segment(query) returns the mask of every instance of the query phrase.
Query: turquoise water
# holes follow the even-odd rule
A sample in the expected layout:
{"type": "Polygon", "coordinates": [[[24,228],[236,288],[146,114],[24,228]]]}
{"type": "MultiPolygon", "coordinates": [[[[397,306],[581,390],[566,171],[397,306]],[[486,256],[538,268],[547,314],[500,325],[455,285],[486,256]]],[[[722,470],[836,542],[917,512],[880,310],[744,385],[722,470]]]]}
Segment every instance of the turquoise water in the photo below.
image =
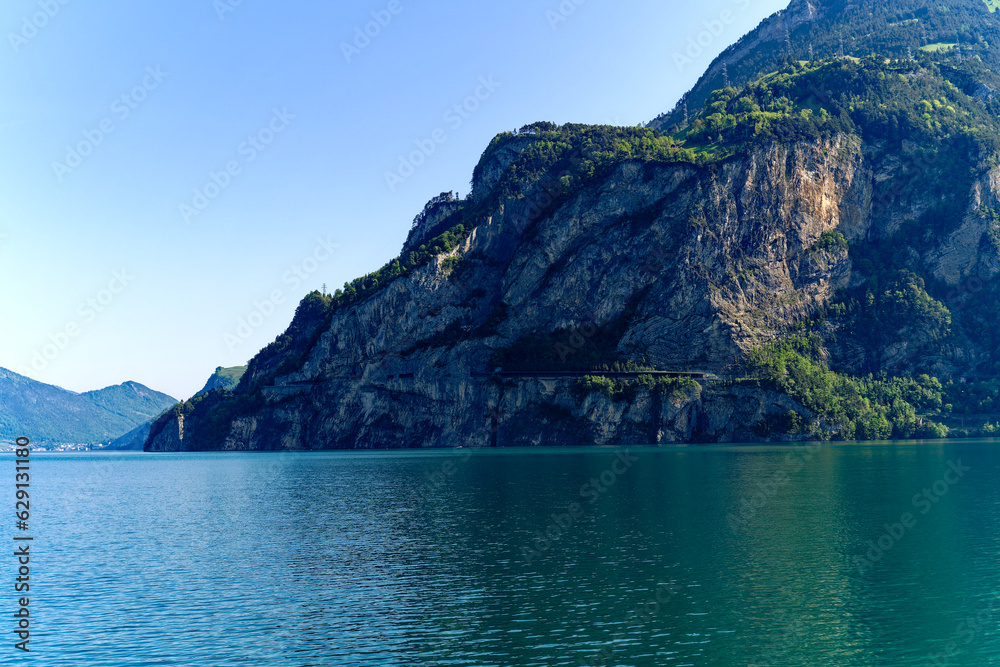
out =
{"type": "MultiPolygon", "coordinates": [[[[13,616],[3,613],[0,664],[75,666],[106,665],[380,665],[632,665],[1000,665],[1000,455],[1000,442],[965,441],[923,444],[610,450],[606,449],[274,454],[37,454],[32,465],[31,654],[13,651],[13,616]]],[[[2,609],[14,611],[14,565],[7,557],[0,584],[2,609]]],[[[3,476],[13,489],[13,461],[5,457],[3,476]]]]}

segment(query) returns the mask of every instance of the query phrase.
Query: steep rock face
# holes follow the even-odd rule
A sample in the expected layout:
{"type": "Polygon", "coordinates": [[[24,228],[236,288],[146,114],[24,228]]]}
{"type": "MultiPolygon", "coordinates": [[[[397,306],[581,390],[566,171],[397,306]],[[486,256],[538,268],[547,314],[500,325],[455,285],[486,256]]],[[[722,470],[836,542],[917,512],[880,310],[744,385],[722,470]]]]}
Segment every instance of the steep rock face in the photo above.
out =
{"type": "Polygon", "coordinates": [[[186,451],[190,448],[184,444],[184,416],[179,413],[164,423],[154,424],[143,450],[164,452],[171,451],[186,451]]]}
{"type": "MultiPolygon", "coordinates": [[[[299,338],[316,339],[295,369],[278,375],[263,391],[267,403],[251,414],[235,417],[222,449],[284,449],[515,445],[589,443],[714,441],[753,438],[752,426],[767,415],[794,409],[808,417],[810,412],[779,394],[703,380],[701,389],[663,395],[647,389],[617,400],[596,391],[582,396],[573,379],[538,380],[479,376],[492,370],[495,351],[508,347],[525,333],[550,333],[590,323],[596,332],[619,324],[624,329],[617,349],[623,357],[665,369],[722,373],[747,352],[828,302],[836,289],[849,283],[852,271],[846,252],[815,248],[823,233],[840,228],[854,238],[869,233],[873,174],[855,138],[837,137],[829,141],[788,145],[772,144],[716,165],[625,163],[535,220],[525,217],[519,197],[502,198],[452,255],[465,260],[449,275],[443,257],[348,308],[334,310],[328,322],[299,338]]],[[[168,427],[151,437],[147,450],[202,449],[206,443],[184,442],[178,428],[168,427]]],[[[274,365],[265,355],[249,367],[248,376],[274,365]]],[[[488,163],[482,174],[495,184],[499,178],[488,163]]]]}
{"type": "MultiPolygon", "coordinates": [[[[950,311],[949,320],[954,326],[947,327],[917,316],[896,329],[886,342],[876,345],[853,326],[839,332],[833,323],[828,327],[830,352],[840,369],[856,374],[884,371],[892,375],[930,373],[944,378],[980,374],[974,369],[988,367],[995,361],[984,340],[973,341],[959,321],[967,316],[965,300],[973,293],[994,303],[998,295],[993,285],[1000,270],[996,244],[990,240],[998,225],[989,212],[997,210],[1000,168],[981,166],[970,180],[945,159],[943,151],[927,152],[905,141],[901,151],[886,150],[882,145],[866,145],[863,150],[871,175],[866,222],[842,224],[840,229],[848,239],[870,245],[891,245],[903,258],[902,265],[936,285],[935,294],[950,311]],[[904,227],[936,215],[947,198],[952,204],[941,227],[944,233],[908,232],[904,227]]],[[[872,267],[854,267],[850,286],[860,284],[872,267]]]]}

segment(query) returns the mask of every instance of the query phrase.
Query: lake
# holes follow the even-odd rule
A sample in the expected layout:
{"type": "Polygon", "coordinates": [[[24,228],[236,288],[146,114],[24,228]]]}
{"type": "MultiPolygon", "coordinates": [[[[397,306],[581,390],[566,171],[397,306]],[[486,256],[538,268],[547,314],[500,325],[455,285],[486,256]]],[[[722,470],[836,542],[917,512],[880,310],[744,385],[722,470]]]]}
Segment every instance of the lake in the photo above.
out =
{"type": "MultiPolygon", "coordinates": [[[[751,665],[871,666],[1000,664],[1000,442],[966,440],[917,443],[606,449],[602,448],[237,454],[39,453],[32,456],[31,654],[13,651],[15,619],[3,613],[3,664],[75,666],[396,665],[556,666],[751,665]]],[[[3,609],[15,609],[13,558],[6,558],[3,609]]],[[[14,462],[4,454],[11,506],[14,462]]]]}

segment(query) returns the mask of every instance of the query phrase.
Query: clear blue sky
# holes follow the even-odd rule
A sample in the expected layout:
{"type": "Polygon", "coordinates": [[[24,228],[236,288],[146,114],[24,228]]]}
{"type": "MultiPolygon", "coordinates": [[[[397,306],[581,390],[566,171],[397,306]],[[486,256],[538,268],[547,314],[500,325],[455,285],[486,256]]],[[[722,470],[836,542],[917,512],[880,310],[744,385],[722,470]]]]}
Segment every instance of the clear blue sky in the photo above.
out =
{"type": "Polygon", "coordinates": [[[508,0],[502,3],[410,0],[124,2],[119,0],[4,0],[0,13],[0,217],[0,313],[0,366],[79,392],[132,379],[182,399],[196,392],[215,367],[243,364],[285,329],[300,298],[325,282],[332,289],[381,265],[398,252],[414,216],[429,198],[447,189],[466,195],[473,167],[493,135],[537,120],[635,125],[671,108],[718,52],[786,3],[781,0],[708,0],[699,3],[640,0],[508,0]],[[411,175],[389,188],[386,175],[438,129],[444,139],[411,175]],[[726,9],[732,13],[694,63],[680,69],[673,59],[726,9]],[[461,114],[448,110],[479,93],[461,114]],[[367,27],[374,37],[354,40],[367,27]]]}

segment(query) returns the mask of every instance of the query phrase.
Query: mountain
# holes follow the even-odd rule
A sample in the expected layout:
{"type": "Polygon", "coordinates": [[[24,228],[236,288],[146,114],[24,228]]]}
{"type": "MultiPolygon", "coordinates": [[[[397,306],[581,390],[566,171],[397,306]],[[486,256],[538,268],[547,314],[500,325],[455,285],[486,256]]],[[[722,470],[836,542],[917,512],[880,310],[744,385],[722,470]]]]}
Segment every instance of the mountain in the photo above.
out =
{"type": "MultiPolygon", "coordinates": [[[[783,67],[786,63],[838,57],[864,58],[873,54],[898,59],[917,57],[924,53],[948,56],[938,60],[968,93],[991,97],[1000,87],[1000,15],[994,13],[997,5],[977,0],[966,0],[944,4],[928,2],[873,0],[793,0],[785,10],[777,12],[725,50],[712,62],[694,87],[680,99],[674,110],[655,119],[649,126],[660,129],[683,124],[685,104],[691,116],[698,111],[714,90],[730,85],[739,88],[783,67]]],[[[675,64],[682,69],[688,67],[701,52],[697,36],[674,56],[675,64]]]]}
{"type": "MultiPolygon", "coordinates": [[[[231,390],[235,388],[247,367],[236,367],[224,368],[220,366],[216,368],[204,387],[195,396],[204,394],[214,389],[231,390]]],[[[141,451],[155,419],[150,419],[114,440],[108,445],[108,449],[141,451]]]]}
{"type": "Polygon", "coordinates": [[[0,417],[0,439],[9,441],[23,435],[37,442],[47,442],[93,444],[107,442],[155,416],[176,403],[176,399],[133,382],[79,394],[33,380],[0,367],[0,403],[3,407],[0,417]]]}
{"type": "Polygon", "coordinates": [[[155,418],[146,421],[124,434],[114,439],[107,445],[107,449],[111,450],[130,451],[142,451],[144,444],[148,436],[155,418]]]}
{"type": "Polygon", "coordinates": [[[312,293],[301,302],[287,331],[256,356],[234,391],[215,390],[176,407],[154,423],[144,448],[151,451],[601,444],[939,437],[966,419],[983,425],[964,434],[997,431],[1000,367],[1000,131],[994,95],[994,51],[1000,44],[994,16],[981,0],[940,4],[863,0],[822,4],[795,1],[724,53],[729,87],[713,78],[712,67],[686,98],[686,119],[675,110],[644,129],[535,123],[493,139],[474,170],[472,193],[462,201],[445,192],[419,214],[398,258],[329,296],[312,293]],[[805,36],[814,42],[806,61],[799,52],[805,36]],[[958,47],[939,45],[951,29],[958,47]]]}

